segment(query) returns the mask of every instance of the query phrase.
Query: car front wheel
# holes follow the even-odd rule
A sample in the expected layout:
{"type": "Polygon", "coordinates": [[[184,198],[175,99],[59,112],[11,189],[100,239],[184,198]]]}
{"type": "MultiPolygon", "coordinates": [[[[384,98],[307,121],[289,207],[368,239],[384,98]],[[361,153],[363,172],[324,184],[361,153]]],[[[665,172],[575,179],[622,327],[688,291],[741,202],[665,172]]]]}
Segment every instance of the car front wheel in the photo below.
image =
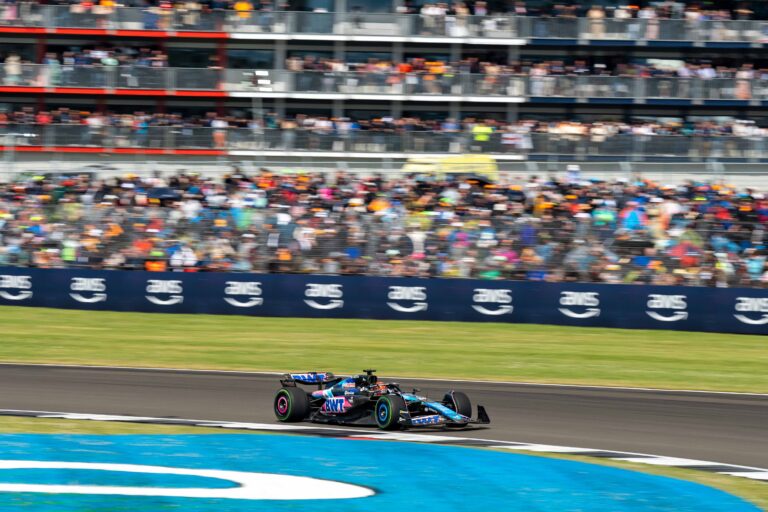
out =
{"type": "Polygon", "coordinates": [[[401,417],[401,412],[408,411],[404,399],[399,396],[393,395],[384,395],[376,403],[374,412],[377,426],[381,429],[386,430],[396,430],[400,428],[399,418],[401,417]]]}

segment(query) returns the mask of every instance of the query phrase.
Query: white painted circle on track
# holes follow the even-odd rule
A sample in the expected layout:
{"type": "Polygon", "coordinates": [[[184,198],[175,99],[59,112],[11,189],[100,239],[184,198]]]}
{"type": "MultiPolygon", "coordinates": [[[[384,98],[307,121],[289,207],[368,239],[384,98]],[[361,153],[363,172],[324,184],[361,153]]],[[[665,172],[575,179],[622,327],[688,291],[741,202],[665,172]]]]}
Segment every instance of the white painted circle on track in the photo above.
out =
{"type": "Polygon", "coordinates": [[[166,497],[261,500],[306,500],[363,498],[376,494],[371,489],[351,484],[308,477],[278,474],[205,469],[196,469],[124,464],[14,460],[0,460],[0,470],[37,469],[63,469],[192,476],[223,480],[235,483],[238,487],[226,488],[172,488],[86,485],[63,485],[8,483],[0,483],[0,492],[40,493],[166,497]]]}

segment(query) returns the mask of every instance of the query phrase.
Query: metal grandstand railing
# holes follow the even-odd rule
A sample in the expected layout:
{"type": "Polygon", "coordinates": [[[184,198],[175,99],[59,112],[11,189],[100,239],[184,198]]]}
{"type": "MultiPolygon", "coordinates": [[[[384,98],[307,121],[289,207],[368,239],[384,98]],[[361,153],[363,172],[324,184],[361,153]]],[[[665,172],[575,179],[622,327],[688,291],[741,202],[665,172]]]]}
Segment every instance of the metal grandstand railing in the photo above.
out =
{"type": "Polygon", "coordinates": [[[2,23],[7,26],[120,30],[208,31],[250,33],[267,36],[277,34],[303,34],[374,37],[419,37],[502,39],[525,39],[536,38],[598,40],[729,42],[768,43],[768,20],[695,21],[679,19],[603,19],[511,16],[503,14],[483,16],[438,16],[417,14],[369,13],[360,12],[342,13],[268,11],[236,11],[149,7],[145,8],[90,6],[78,3],[67,5],[45,5],[22,2],[2,5],[2,23]]]}
{"type": "Polygon", "coordinates": [[[708,100],[768,100],[768,80],[731,78],[702,79],[698,78],[601,76],[535,76],[504,74],[420,73],[385,73],[304,71],[195,68],[156,68],[140,66],[77,66],[38,64],[26,64],[13,71],[0,67],[0,83],[6,86],[56,88],[141,89],[160,91],[193,90],[198,91],[223,91],[264,96],[333,94],[350,98],[382,96],[400,100],[404,97],[445,96],[463,97],[470,96],[494,97],[499,101],[519,101],[524,98],[546,97],[579,98],[622,98],[634,101],[653,99],[708,100]]]}
{"type": "Polygon", "coordinates": [[[533,155],[583,157],[614,157],[631,160],[659,158],[695,161],[732,158],[755,161],[768,159],[768,140],[764,137],[653,135],[598,135],[498,132],[486,135],[468,132],[378,131],[361,130],[344,132],[322,129],[209,128],[192,126],[93,126],[69,125],[9,125],[0,132],[5,152],[31,146],[43,148],[61,147],[161,149],[216,149],[237,152],[255,151],[267,154],[287,152],[323,154],[393,154],[417,156],[421,154],[488,154],[521,158],[533,155]]]}

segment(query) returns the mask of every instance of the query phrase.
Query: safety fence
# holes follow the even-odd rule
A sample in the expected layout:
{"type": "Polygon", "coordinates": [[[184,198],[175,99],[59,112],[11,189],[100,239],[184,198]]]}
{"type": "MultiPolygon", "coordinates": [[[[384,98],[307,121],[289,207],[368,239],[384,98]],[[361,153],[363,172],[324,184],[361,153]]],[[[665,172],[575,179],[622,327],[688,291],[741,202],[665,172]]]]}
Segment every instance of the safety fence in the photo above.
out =
{"type": "Polygon", "coordinates": [[[768,101],[768,81],[757,78],[702,78],[607,76],[531,76],[520,74],[490,74],[447,72],[407,72],[305,71],[168,67],[162,68],[129,65],[109,66],[64,65],[58,64],[28,64],[0,68],[0,83],[6,87],[45,88],[47,93],[69,88],[98,90],[143,89],[166,94],[171,91],[207,91],[212,95],[244,96],[249,93],[263,97],[339,95],[339,99],[360,99],[383,96],[387,99],[418,99],[431,96],[456,96],[452,101],[461,101],[463,97],[496,97],[495,101],[518,102],[527,98],[620,99],[635,102],[652,100],[733,101],[768,101]]]}
{"type": "Polygon", "coordinates": [[[316,12],[204,10],[189,3],[175,9],[152,6],[148,8],[92,6],[82,3],[67,5],[44,5],[21,2],[2,5],[2,24],[13,27],[155,31],[210,32],[260,35],[264,38],[290,34],[353,36],[365,38],[378,37],[435,37],[457,39],[577,39],[592,40],[726,42],[765,43],[768,39],[768,20],[698,20],[642,18],[617,19],[555,17],[525,17],[502,14],[485,16],[348,12],[316,12]]]}
{"type": "Polygon", "coordinates": [[[204,273],[157,273],[118,271],[48,270],[29,268],[0,268],[0,304],[94,310],[183,313],[228,314],[287,317],[397,319],[456,321],[484,321],[602,327],[635,328],[768,334],[768,290],[584,284],[559,284],[530,282],[329,276],[204,273]]]}
{"type": "Polygon", "coordinates": [[[548,157],[567,155],[579,159],[590,157],[609,159],[641,160],[658,158],[691,161],[702,161],[715,158],[760,161],[768,159],[768,145],[765,136],[736,137],[732,136],[634,135],[524,133],[513,131],[496,131],[492,133],[411,131],[337,130],[324,128],[302,129],[216,128],[189,126],[137,126],[131,121],[126,126],[84,125],[10,125],[0,130],[0,142],[4,151],[23,151],[36,148],[126,149],[145,150],[220,150],[236,154],[282,152],[337,155],[342,154],[365,154],[369,156],[393,154],[408,155],[431,154],[488,154],[521,159],[538,155],[548,157]]]}

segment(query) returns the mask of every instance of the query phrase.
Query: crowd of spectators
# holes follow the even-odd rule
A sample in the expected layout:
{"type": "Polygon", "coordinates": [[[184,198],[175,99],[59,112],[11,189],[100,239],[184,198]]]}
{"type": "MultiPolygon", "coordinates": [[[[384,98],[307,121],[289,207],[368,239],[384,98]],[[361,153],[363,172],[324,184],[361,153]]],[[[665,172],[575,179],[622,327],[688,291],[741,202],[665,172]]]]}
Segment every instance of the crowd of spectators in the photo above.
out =
{"type": "Polygon", "coordinates": [[[129,176],[100,180],[89,175],[36,177],[0,184],[0,264],[51,268],[77,266],[89,268],[203,271],[278,272],[561,281],[716,286],[768,286],[768,232],[768,200],[755,190],[710,183],[661,184],[640,179],[611,181],[585,180],[574,171],[565,179],[535,177],[492,180],[482,176],[464,176],[451,179],[416,174],[397,177],[274,173],[264,169],[250,176],[236,169],[221,180],[182,173],[169,178],[129,176]]]}
{"type": "MultiPolygon", "coordinates": [[[[706,59],[692,60],[635,59],[632,63],[619,56],[613,58],[525,59],[502,62],[473,57],[451,62],[414,57],[401,62],[372,58],[364,62],[347,62],[343,60],[306,55],[288,57],[284,67],[291,75],[266,71],[271,88],[287,91],[404,94],[453,94],[531,96],[624,97],[642,96],[717,99],[756,99],[768,97],[768,67],[761,63],[706,59]],[[636,89],[640,84],[625,80],[605,80],[606,77],[657,79],[642,90],[636,89]]],[[[177,69],[191,71],[175,79],[163,72],[169,65],[168,55],[160,50],[148,47],[115,47],[98,45],[69,51],[46,52],[36,67],[13,52],[6,55],[0,68],[3,86],[66,86],[89,87],[227,89],[251,88],[263,82],[264,76],[253,69],[250,82],[241,74],[225,72],[216,54],[207,55],[207,68],[212,71],[202,72],[182,66],[177,69]]]]}
{"type": "Polygon", "coordinates": [[[656,40],[661,39],[750,40],[763,41],[768,40],[766,28],[741,24],[737,25],[722,23],[733,20],[744,21],[764,18],[764,12],[756,13],[745,3],[734,3],[729,7],[704,8],[700,2],[676,2],[671,0],[656,2],[638,2],[605,6],[579,2],[539,3],[528,5],[523,1],[508,2],[492,7],[487,2],[478,0],[474,2],[438,2],[425,4],[420,8],[410,7],[407,1],[399,12],[417,14],[420,19],[420,33],[424,35],[447,35],[457,37],[472,35],[491,35],[503,33],[536,37],[576,37],[656,40]],[[530,26],[524,28],[516,23],[515,17],[530,17],[530,26]]]}
{"type": "MultiPolygon", "coordinates": [[[[637,17],[693,20],[741,20],[762,19],[762,6],[757,5],[758,12],[753,11],[752,2],[737,1],[702,2],[698,0],[645,0],[628,4],[620,4],[603,6],[589,2],[552,2],[515,0],[511,1],[473,0],[430,2],[406,0],[398,3],[395,12],[402,14],[441,15],[463,15],[482,16],[504,14],[520,16],[573,18],[578,17],[599,17],[594,12],[599,9],[609,17],[614,17],[619,19],[637,17]]],[[[18,16],[31,6],[42,4],[47,5],[76,6],[75,10],[95,10],[99,13],[121,7],[137,7],[170,9],[184,12],[188,11],[229,10],[238,12],[289,11],[311,10],[315,12],[329,12],[325,7],[306,7],[307,3],[288,0],[201,0],[172,2],[163,0],[3,0],[0,5],[3,12],[10,10],[18,16]]],[[[350,0],[349,7],[351,12],[361,12],[363,7],[350,0]]],[[[4,20],[13,19],[12,14],[5,14],[4,20]]]]}
{"type": "Polygon", "coordinates": [[[755,13],[746,2],[733,2],[731,6],[710,9],[702,7],[702,2],[694,1],[674,1],[670,0],[643,2],[634,2],[630,4],[618,4],[605,6],[584,2],[527,2],[520,0],[499,3],[480,0],[461,2],[437,2],[425,3],[420,7],[415,7],[411,1],[407,0],[398,8],[398,12],[412,14],[455,15],[466,14],[480,16],[503,14],[522,16],[565,18],[598,18],[611,17],[619,19],[638,18],[680,19],[695,21],[700,20],[750,20],[756,18],[755,13]],[[602,16],[597,13],[602,12],[602,16]]]}
{"type": "MultiPolygon", "coordinates": [[[[555,59],[531,59],[507,60],[495,58],[485,59],[470,57],[455,62],[419,57],[410,57],[401,62],[369,57],[365,62],[328,58],[319,58],[310,53],[302,56],[294,55],[286,60],[285,69],[290,71],[353,72],[375,75],[409,74],[418,73],[438,76],[442,75],[471,74],[531,76],[613,76],[650,78],[667,77],[714,79],[749,79],[768,80],[768,65],[730,59],[647,59],[637,58],[629,62],[625,56],[603,57],[574,57],[555,59]]],[[[3,58],[6,85],[11,85],[20,74],[16,66],[35,63],[58,69],[57,76],[64,69],[75,67],[105,67],[128,66],[158,68],[170,67],[168,55],[160,49],[148,46],[117,46],[107,43],[84,46],[74,46],[67,50],[46,51],[38,63],[24,59],[16,52],[8,52],[3,58]]],[[[221,68],[215,51],[211,50],[208,56],[209,68],[221,68]]]]}
{"type": "Polygon", "coordinates": [[[453,63],[422,58],[411,58],[401,63],[372,58],[364,63],[348,63],[338,59],[320,59],[309,55],[302,58],[295,55],[287,60],[286,69],[297,74],[292,90],[327,92],[369,92],[399,94],[463,94],[520,96],[632,97],[637,96],[720,99],[748,99],[768,97],[768,67],[732,59],[715,63],[710,59],[694,61],[647,59],[630,62],[621,59],[579,58],[545,60],[525,59],[502,63],[469,58],[453,63]],[[654,79],[652,86],[639,90],[627,80],[604,80],[607,77],[654,79]],[[590,81],[578,79],[596,77],[590,81]],[[317,73],[301,73],[310,70],[317,73]]]}
{"type": "Polygon", "coordinates": [[[386,75],[395,74],[424,73],[436,75],[455,74],[517,75],[582,76],[671,77],[713,79],[718,78],[738,78],[740,71],[747,69],[752,70],[753,78],[768,80],[768,66],[756,66],[752,63],[738,63],[737,59],[731,58],[713,62],[713,58],[687,61],[671,59],[638,59],[634,62],[627,62],[625,57],[608,58],[592,57],[574,57],[566,59],[523,59],[504,62],[487,60],[472,57],[453,62],[412,56],[401,63],[372,57],[365,62],[345,62],[339,59],[323,58],[308,55],[303,57],[293,56],[287,60],[285,68],[292,71],[355,72],[386,75]]]}
{"type": "Polygon", "coordinates": [[[25,107],[12,112],[0,112],[0,135],[14,134],[14,145],[43,145],[165,147],[171,135],[181,144],[205,148],[246,148],[258,143],[266,149],[344,150],[344,143],[366,140],[375,145],[374,151],[393,151],[392,144],[398,144],[398,150],[456,152],[463,150],[495,152],[558,152],[557,141],[566,143],[565,153],[574,152],[569,143],[585,142],[598,153],[602,142],[621,139],[646,142],[649,147],[654,136],[665,136],[667,141],[678,139],[682,142],[681,151],[705,151],[707,141],[717,140],[730,141],[742,140],[759,145],[768,138],[768,129],[757,125],[754,121],[713,119],[690,121],[679,119],[641,119],[633,121],[599,120],[591,121],[522,119],[511,123],[490,118],[434,119],[383,116],[367,119],[300,114],[283,118],[270,111],[256,120],[240,110],[227,115],[208,112],[198,116],[184,116],[180,114],[137,111],[132,113],[94,112],[64,107],[47,110],[25,107]]]}
{"type": "Polygon", "coordinates": [[[570,154],[588,152],[600,154],[603,143],[614,141],[630,141],[632,150],[654,149],[653,137],[664,137],[664,151],[679,155],[692,151],[699,156],[719,151],[721,156],[746,157],[745,151],[764,151],[764,144],[768,137],[768,129],[748,120],[724,120],[640,119],[632,122],[604,120],[587,121],[522,119],[514,122],[505,122],[491,118],[435,119],[384,116],[366,119],[299,114],[282,118],[271,111],[256,120],[240,110],[227,115],[210,112],[197,116],[139,111],[131,113],[93,112],[64,107],[47,110],[25,107],[13,112],[0,112],[0,136],[13,134],[15,145],[122,147],[173,147],[329,150],[336,151],[350,150],[357,143],[364,143],[369,151],[460,152],[525,153],[540,152],[570,154]]]}
{"type": "MultiPolygon", "coordinates": [[[[757,14],[746,3],[734,2],[730,6],[706,8],[699,1],[677,2],[669,0],[606,6],[567,2],[553,3],[516,1],[500,2],[468,1],[415,3],[407,1],[400,3],[395,10],[400,15],[411,15],[415,32],[421,35],[464,37],[471,35],[492,35],[501,31],[508,36],[518,35],[521,29],[515,20],[524,17],[532,20],[532,33],[523,35],[538,37],[579,37],[583,35],[593,38],[615,37],[633,39],[677,39],[686,32],[689,39],[702,38],[717,40],[765,40],[768,35],[751,27],[703,23],[708,22],[744,21],[765,18],[764,8],[759,5],[757,14]],[[663,22],[680,21],[680,25],[663,22]]],[[[25,0],[4,0],[0,5],[0,22],[7,24],[42,24],[45,20],[36,7],[41,4],[62,4],[57,17],[65,19],[71,24],[101,28],[116,28],[117,24],[129,24],[126,28],[170,30],[177,29],[259,31],[263,32],[286,31],[289,25],[282,15],[287,11],[303,11],[303,5],[271,0],[182,0],[175,2],[168,0],[95,0],[36,2],[25,0]],[[140,17],[114,17],[114,12],[121,7],[136,7],[141,13],[140,17]]],[[[371,16],[365,12],[365,8],[351,0],[344,16],[350,32],[369,30],[372,26],[392,24],[391,14],[378,12],[371,16]]],[[[325,33],[334,31],[334,18],[316,16],[312,18],[300,18],[296,28],[303,31],[325,33]]],[[[320,14],[330,12],[324,7],[314,7],[313,12],[320,14]]]]}

